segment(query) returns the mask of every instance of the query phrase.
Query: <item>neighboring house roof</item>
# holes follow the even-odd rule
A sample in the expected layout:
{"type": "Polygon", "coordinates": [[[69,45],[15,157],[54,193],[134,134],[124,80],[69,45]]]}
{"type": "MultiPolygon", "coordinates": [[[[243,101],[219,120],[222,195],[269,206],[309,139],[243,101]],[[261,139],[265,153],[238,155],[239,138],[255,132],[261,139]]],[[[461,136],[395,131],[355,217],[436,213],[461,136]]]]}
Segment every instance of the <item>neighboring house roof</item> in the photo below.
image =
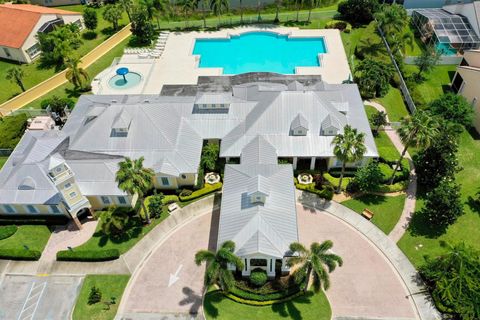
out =
{"type": "Polygon", "coordinates": [[[289,244],[298,241],[298,235],[294,186],[292,182],[293,178],[293,170],[291,164],[283,165],[278,165],[275,149],[263,138],[258,136],[246,145],[242,154],[242,163],[238,165],[226,165],[225,170],[217,246],[220,247],[225,241],[232,240],[236,245],[235,253],[240,256],[246,256],[258,254],[263,254],[277,258],[281,258],[289,254],[289,244]],[[252,192],[257,190],[266,195],[265,203],[251,203],[248,197],[252,192]],[[256,162],[258,150],[265,152],[262,163],[256,162]]]}
{"type": "Polygon", "coordinates": [[[51,8],[28,4],[0,4],[0,46],[4,46],[14,48],[20,48],[31,33],[35,31],[34,28],[41,16],[45,14],[62,15],[81,15],[77,12],[75,12],[52,8],[51,8]]]}

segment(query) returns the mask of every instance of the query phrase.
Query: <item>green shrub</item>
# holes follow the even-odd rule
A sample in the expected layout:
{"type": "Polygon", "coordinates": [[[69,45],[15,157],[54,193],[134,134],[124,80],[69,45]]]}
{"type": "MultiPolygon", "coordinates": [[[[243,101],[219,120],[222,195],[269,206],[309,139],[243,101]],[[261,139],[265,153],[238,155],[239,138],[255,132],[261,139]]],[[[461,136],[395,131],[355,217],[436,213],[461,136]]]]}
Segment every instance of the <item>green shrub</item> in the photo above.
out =
{"type": "MultiPolygon", "coordinates": [[[[328,173],[325,173],[324,175],[325,179],[329,182],[334,186],[338,186],[339,182],[339,178],[335,177],[334,177],[328,173]]],[[[342,184],[342,190],[345,190],[346,187],[350,182],[353,178],[351,177],[346,177],[344,176],[342,184]]]]}
{"type": "Polygon", "coordinates": [[[100,289],[94,286],[92,286],[89,295],[87,304],[89,305],[95,304],[101,301],[102,295],[100,289]]]}
{"type": "Polygon", "coordinates": [[[21,260],[25,260],[34,261],[39,260],[40,256],[41,256],[41,252],[37,250],[29,250],[23,248],[21,249],[6,249],[0,248],[0,259],[21,260]]]}
{"type": "Polygon", "coordinates": [[[180,195],[179,197],[180,201],[188,201],[193,200],[213,192],[217,191],[221,189],[223,185],[220,181],[217,183],[212,185],[208,184],[204,184],[206,185],[201,189],[197,190],[193,192],[188,196],[184,196],[180,195]]]}
{"type": "Polygon", "coordinates": [[[326,29],[340,29],[338,30],[343,31],[346,33],[350,33],[352,29],[352,28],[351,24],[345,21],[339,20],[330,20],[332,21],[328,21],[325,26],[326,29]]]}
{"type": "Polygon", "coordinates": [[[315,188],[315,183],[312,183],[307,185],[298,183],[296,178],[294,178],[295,185],[297,189],[305,191],[316,194],[321,198],[328,200],[330,200],[333,198],[334,192],[333,188],[330,186],[325,187],[321,190],[315,188]]]}
{"type": "MultiPolygon", "coordinates": [[[[357,169],[358,168],[345,168],[344,177],[354,177],[356,173],[357,169]]],[[[328,171],[328,172],[332,177],[339,178],[341,175],[341,168],[333,168],[328,171]]]]}
{"type": "Polygon", "coordinates": [[[27,120],[28,118],[26,114],[19,114],[17,115],[0,118],[0,149],[14,149],[20,140],[24,133],[27,126],[27,120]]]}
{"type": "Polygon", "coordinates": [[[234,287],[229,294],[225,294],[228,298],[236,302],[248,305],[255,306],[266,306],[274,304],[279,303],[285,302],[300,296],[304,294],[303,290],[293,293],[289,295],[284,295],[278,294],[278,298],[269,299],[272,295],[256,295],[239,290],[234,287]],[[261,298],[257,299],[254,298],[261,298]]]}
{"type": "Polygon", "coordinates": [[[266,271],[258,268],[252,271],[249,278],[251,284],[257,287],[263,286],[267,281],[267,276],[266,271]]]}
{"type": "Polygon", "coordinates": [[[145,202],[148,211],[151,218],[157,218],[161,216],[163,207],[163,199],[164,197],[162,193],[152,196],[146,198],[145,202]]]}
{"type": "Polygon", "coordinates": [[[204,186],[204,178],[205,174],[203,168],[200,167],[198,170],[197,180],[195,185],[194,188],[195,190],[202,189],[204,186]]]}
{"type": "Polygon", "coordinates": [[[57,261],[78,261],[89,262],[106,261],[118,259],[120,257],[120,253],[118,249],[106,249],[104,250],[81,250],[77,251],[73,250],[66,250],[57,252],[57,261]]]}
{"type": "Polygon", "coordinates": [[[162,203],[165,205],[171,204],[172,203],[180,201],[177,195],[165,195],[162,200],[162,203]]]}
{"type": "Polygon", "coordinates": [[[8,238],[14,234],[18,229],[18,227],[14,225],[10,225],[6,226],[0,226],[0,240],[8,238]]]}
{"type": "Polygon", "coordinates": [[[387,184],[383,184],[377,187],[373,190],[371,191],[383,193],[387,193],[400,192],[406,190],[406,189],[408,186],[408,181],[401,181],[391,185],[387,184]]]}

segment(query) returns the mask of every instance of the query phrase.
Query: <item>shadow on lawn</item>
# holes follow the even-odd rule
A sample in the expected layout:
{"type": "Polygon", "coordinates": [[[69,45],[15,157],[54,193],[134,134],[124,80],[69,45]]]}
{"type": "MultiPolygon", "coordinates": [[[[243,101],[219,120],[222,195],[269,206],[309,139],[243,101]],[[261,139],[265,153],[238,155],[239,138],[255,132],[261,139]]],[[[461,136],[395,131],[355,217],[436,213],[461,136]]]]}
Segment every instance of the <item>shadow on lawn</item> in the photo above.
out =
{"type": "Polygon", "coordinates": [[[111,235],[105,234],[101,229],[93,234],[93,238],[98,238],[98,247],[104,247],[109,241],[116,244],[119,244],[130,241],[131,239],[138,238],[142,233],[144,225],[142,220],[138,217],[131,217],[125,229],[126,231],[119,235],[111,235]]]}
{"type": "Polygon", "coordinates": [[[386,196],[376,195],[371,194],[367,194],[354,199],[354,200],[358,200],[366,204],[367,205],[379,205],[385,202],[386,202],[386,196]]]}

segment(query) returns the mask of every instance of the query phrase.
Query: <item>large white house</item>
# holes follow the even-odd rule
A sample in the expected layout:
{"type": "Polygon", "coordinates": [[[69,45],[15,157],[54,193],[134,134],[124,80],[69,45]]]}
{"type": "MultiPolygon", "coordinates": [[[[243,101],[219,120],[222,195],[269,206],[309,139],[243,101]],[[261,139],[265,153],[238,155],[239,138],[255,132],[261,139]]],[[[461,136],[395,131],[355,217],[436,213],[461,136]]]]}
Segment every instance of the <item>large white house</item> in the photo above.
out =
{"type": "Polygon", "coordinates": [[[51,31],[57,25],[72,23],[76,24],[81,28],[83,27],[81,13],[27,4],[0,4],[0,58],[11,60],[23,63],[29,63],[40,54],[40,49],[36,35],[39,33],[45,33],[51,31]]]}
{"type": "Polygon", "coordinates": [[[161,189],[176,189],[196,184],[203,143],[212,140],[220,142],[220,156],[230,162],[238,163],[245,147],[259,136],[275,149],[276,158],[288,161],[293,168],[326,169],[342,165],[333,155],[332,139],[348,124],[365,134],[366,153],[363,161],[348,165],[359,166],[378,155],[358,89],[355,84],[329,85],[316,76],[273,76],[271,81],[265,81],[265,73],[200,79],[197,86],[168,87],[159,95],[86,95],[81,97],[62,130],[27,132],[22,139],[0,172],[0,215],[15,215],[27,217],[42,215],[63,215],[74,218],[89,208],[98,209],[115,204],[128,206],[137,201],[118,189],[115,179],[118,163],[126,157],[134,158],[145,157],[144,165],[155,170],[154,185],[161,189]]]}

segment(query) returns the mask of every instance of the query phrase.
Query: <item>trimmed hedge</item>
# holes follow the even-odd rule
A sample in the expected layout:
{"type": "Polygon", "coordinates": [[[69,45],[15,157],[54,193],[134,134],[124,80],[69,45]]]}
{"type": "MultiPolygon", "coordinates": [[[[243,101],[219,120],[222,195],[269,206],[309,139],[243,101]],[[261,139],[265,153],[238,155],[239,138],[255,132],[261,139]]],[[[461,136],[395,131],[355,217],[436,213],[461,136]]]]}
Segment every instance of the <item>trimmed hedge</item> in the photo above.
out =
{"type": "Polygon", "coordinates": [[[81,250],[77,251],[73,250],[66,250],[57,252],[57,261],[73,261],[90,262],[94,262],[114,260],[120,258],[120,253],[118,249],[106,249],[104,250],[81,250]]]}
{"type": "Polygon", "coordinates": [[[204,184],[206,185],[201,189],[197,190],[193,192],[189,195],[188,196],[184,196],[180,195],[179,198],[181,202],[193,200],[213,192],[217,191],[221,189],[223,185],[220,181],[217,183],[212,185],[208,184],[204,184]]]}
{"type": "Polygon", "coordinates": [[[268,278],[265,270],[256,268],[252,271],[249,278],[251,284],[257,287],[261,287],[262,286],[267,282],[268,278]]]}
{"type": "Polygon", "coordinates": [[[180,201],[177,195],[164,195],[164,198],[162,199],[162,203],[165,205],[171,204],[172,203],[180,201]]]}
{"type": "Polygon", "coordinates": [[[340,29],[338,30],[343,31],[346,33],[350,33],[352,29],[352,28],[351,24],[345,21],[341,20],[330,20],[332,21],[328,21],[325,26],[326,29],[340,29]]]}
{"type": "MultiPolygon", "coordinates": [[[[339,182],[340,178],[339,177],[337,178],[328,173],[325,173],[324,176],[325,179],[331,183],[334,187],[338,187],[339,182]]],[[[342,185],[342,190],[345,190],[347,185],[348,185],[353,178],[353,177],[344,176],[343,178],[342,185]]]]}
{"type": "Polygon", "coordinates": [[[17,249],[6,249],[0,248],[0,259],[21,260],[35,261],[40,259],[41,253],[41,252],[37,250],[17,249]]]}
{"type": "Polygon", "coordinates": [[[295,185],[297,189],[305,191],[316,194],[317,195],[321,198],[328,200],[330,200],[333,198],[334,192],[333,190],[329,190],[328,188],[325,188],[321,190],[316,189],[315,187],[315,183],[307,184],[309,185],[301,184],[297,183],[295,178],[295,185]]]}
{"type": "Polygon", "coordinates": [[[379,186],[373,190],[374,192],[387,193],[400,192],[406,190],[408,186],[409,181],[401,181],[391,185],[385,184],[379,186]]]}
{"type": "Polygon", "coordinates": [[[286,302],[298,297],[304,295],[304,291],[298,291],[295,293],[288,296],[281,297],[283,298],[267,300],[269,299],[261,300],[253,300],[238,296],[233,290],[229,293],[225,294],[226,297],[236,302],[247,305],[256,306],[264,306],[273,305],[273,304],[286,302]]]}
{"type": "Polygon", "coordinates": [[[2,240],[10,237],[14,234],[15,234],[18,229],[18,227],[14,225],[10,225],[6,226],[0,226],[0,240],[2,240]]]}

